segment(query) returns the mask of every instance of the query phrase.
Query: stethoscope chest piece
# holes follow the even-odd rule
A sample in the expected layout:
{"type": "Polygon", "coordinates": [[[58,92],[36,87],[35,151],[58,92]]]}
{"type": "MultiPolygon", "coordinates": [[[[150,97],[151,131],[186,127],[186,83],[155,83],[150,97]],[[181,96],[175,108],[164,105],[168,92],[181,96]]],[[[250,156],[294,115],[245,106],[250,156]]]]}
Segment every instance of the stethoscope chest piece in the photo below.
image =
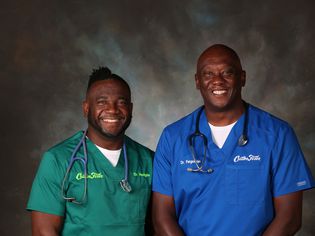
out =
{"type": "Polygon", "coordinates": [[[248,143],[248,139],[247,135],[243,134],[239,137],[238,141],[238,145],[240,146],[244,146],[248,143]]]}
{"type": "Polygon", "coordinates": [[[124,179],[120,181],[120,185],[122,189],[126,192],[130,193],[132,190],[132,189],[129,183],[126,179],[124,179]]]}
{"type": "Polygon", "coordinates": [[[124,141],[123,147],[124,161],[125,161],[124,166],[125,164],[125,173],[124,180],[123,178],[120,182],[120,185],[123,190],[124,191],[128,193],[129,193],[133,190],[132,189],[129,183],[128,178],[128,162],[127,151],[126,146],[124,141]]]}

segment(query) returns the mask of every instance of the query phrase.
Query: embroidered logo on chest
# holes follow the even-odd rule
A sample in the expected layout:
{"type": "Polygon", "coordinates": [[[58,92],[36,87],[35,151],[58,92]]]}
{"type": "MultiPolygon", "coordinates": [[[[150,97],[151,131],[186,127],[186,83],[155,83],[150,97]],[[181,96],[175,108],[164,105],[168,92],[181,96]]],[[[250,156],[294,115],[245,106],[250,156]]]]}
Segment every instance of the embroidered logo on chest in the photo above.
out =
{"type": "Polygon", "coordinates": [[[84,178],[91,179],[102,179],[103,177],[102,173],[91,172],[89,175],[88,173],[85,177],[84,173],[80,172],[78,174],[77,172],[76,178],[77,180],[86,179],[84,178]]]}
{"type": "Polygon", "coordinates": [[[251,154],[247,156],[241,156],[239,155],[235,156],[233,161],[236,163],[237,162],[248,161],[246,162],[255,161],[261,161],[261,157],[258,155],[253,155],[251,154]]]}

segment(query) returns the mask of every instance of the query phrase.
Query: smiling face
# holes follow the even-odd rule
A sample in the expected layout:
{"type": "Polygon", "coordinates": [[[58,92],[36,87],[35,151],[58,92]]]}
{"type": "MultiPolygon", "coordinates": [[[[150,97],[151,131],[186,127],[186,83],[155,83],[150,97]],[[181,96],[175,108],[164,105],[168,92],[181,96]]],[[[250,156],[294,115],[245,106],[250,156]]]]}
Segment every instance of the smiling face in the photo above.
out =
{"type": "Polygon", "coordinates": [[[206,109],[211,112],[220,112],[231,111],[235,109],[241,109],[242,105],[241,89],[245,84],[245,71],[243,71],[238,57],[234,51],[223,45],[216,45],[209,48],[204,52],[203,52],[198,61],[197,67],[197,71],[195,75],[196,88],[199,89],[204,101],[206,109]]]}
{"type": "Polygon", "coordinates": [[[122,140],[125,131],[128,127],[131,121],[132,111],[132,107],[130,91],[126,85],[122,81],[115,79],[107,79],[98,81],[92,84],[87,93],[86,99],[83,103],[83,111],[88,120],[88,135],[95,143],[99,145],[96,140],[122,140]]]}

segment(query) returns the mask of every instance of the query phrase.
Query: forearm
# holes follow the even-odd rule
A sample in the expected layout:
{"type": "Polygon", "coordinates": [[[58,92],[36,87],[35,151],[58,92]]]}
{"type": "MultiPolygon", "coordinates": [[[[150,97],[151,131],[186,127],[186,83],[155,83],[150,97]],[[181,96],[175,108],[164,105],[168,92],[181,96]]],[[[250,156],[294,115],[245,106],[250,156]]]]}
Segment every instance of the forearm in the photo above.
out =
{"type": "Polygon", "coordinates": [[[274,199],[275,213],[275,217],[263,234],[263,236],[289,236],[293,235],[301,228],[302,220],[302,192],[300,191],[281,196],[274,199]]]}
{"type": "Polygon", "coordinates": [[[163,219],[163,221],[159,221],[156,219],[155,218],[154,223],[155,236],[183,236],[185,235],[182,230],[178,224],[176,220],[172,219],[163,219]]]}
{"type": "Polygon", "coordinates": [[[32,236],[59,236],[59,232],[53,229],[54,230],[47,229],[44,229],[40,230],[32,230],[32,236]]]}
{"type": "Polygon", "coordinates": [[[288,221],[286,222],[278,218],[275,218],[267,228],[263,234],[262,236],[292,236],[300,229],[301,225],[301,223],[300,222],[292,221],[288,221]]]}
{"type": "Polygon", "coordinates": [[[185,235],[178,223],[176,213],[173,197],[165,195],[155,192],[153,192],[153,204],[152,209],[153,221],[155,236],[183,236],[185,235]]]}
{"type": "Polygon", "coordinates": [[[170,211],[172,212],[165,213],[162,207],[158,207],[160,208],[153,208],[153,220],[155,236],[183,236],[185,235],[178,223],[175,211],[170,211]]]}
{"type": "Polygon", "coordinates": [[[32,236],[59,236],[60,234],[61,229],[63,225],[63,217],[44,213],[35,211],[31,212],[32,218],[32,236]]]}

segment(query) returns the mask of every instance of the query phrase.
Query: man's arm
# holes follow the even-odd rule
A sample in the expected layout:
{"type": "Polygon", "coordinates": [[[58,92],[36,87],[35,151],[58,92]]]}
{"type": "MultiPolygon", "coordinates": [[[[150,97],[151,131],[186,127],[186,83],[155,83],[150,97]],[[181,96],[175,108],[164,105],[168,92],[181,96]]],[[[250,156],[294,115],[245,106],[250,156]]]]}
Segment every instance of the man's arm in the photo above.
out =
{"type": "Polygon", "coordinates": [[[32,236],[58,236],[63,225],[63,217],[55,215],[49,214],[44,213],[36,211],[32,211],[31,215],[32,221],[32,236]]]}
{"type": "Polygon", "coordinates": [[[184,234],[177,222],[176,212],[173,197],[172,197],[155,192],[153,192],[153,204],[152,208],[153,218],[153,222],[155,234],[155,236],[184,236],[184,234]]]}
{"type": "Polygon", "coordinates": [[[148,205],[146,213],[145,224],[145,234],[146,236],[150,236],[154,235],[154,230],[152,216],[152,193],[148,204],[148,205]]]}
{"type": "Polygon", "coordinates": [[[296,192],[277,197],[274,198],[275,217],[262,236],[286,236],[293,235],[300,229],[302,220],[302,206],[303,192],[301,191],[296,192]]]}

